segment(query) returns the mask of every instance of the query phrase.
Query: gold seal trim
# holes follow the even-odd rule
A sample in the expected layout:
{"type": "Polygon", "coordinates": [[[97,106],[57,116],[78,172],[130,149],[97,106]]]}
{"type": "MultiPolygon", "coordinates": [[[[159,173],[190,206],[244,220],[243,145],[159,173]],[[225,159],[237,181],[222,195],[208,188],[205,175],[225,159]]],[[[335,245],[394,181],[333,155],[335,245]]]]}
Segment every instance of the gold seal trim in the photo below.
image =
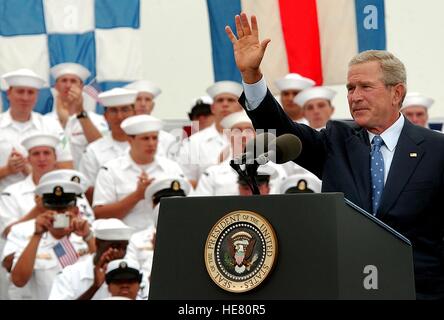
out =
{"type": "Polygon", "coordinates": [[[259,286],[270,274],[275,264],[278,250],[278,246],[276,234],[271,224],[261,215],[252,211],[238,210],[227,214],[217,221],[210,231],[205,244],[204,256],[207,272],[214,283],[224,290],[235,293],[240,293],[249,291],[259,286]]]}

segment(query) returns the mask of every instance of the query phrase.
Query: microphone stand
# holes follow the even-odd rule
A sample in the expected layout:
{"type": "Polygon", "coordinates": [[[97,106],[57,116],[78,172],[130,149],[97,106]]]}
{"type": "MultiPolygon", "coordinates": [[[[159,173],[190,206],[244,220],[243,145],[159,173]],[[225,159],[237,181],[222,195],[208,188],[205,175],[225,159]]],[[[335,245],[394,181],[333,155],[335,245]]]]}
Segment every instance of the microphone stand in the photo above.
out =
{"type": "Polygon", "coordinates": [[[236,171],[243,181],[245,181],[251,190],[254,195],[260,195],[260,193],[257,182],[255,178],[259,165],[256,161],[252,164],[245,164],[245,170],[241,170],[240,164],[234,162],[236,161],[232,160],[230,162],[230,166],[236,171]]]}
{"type": "Polygon", "coordinates": [[[250,179],[250,183],[249,185],[253,195],[260,195],[260,193],[256,178],[257,174],[257,170],[259,166],[259,165],[255,160],[253,164],[246,164],[246,170],[247,174],[250,179]]]}

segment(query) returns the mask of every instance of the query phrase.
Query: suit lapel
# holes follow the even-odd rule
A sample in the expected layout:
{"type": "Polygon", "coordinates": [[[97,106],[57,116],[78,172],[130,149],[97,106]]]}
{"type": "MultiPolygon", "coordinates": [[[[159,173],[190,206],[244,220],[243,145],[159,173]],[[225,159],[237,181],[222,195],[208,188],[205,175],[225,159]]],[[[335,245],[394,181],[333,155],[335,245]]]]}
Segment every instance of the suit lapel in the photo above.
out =
{"type": "Polygon", "coordinates": [[[356,135],[351,135],[346,142],[346,146],[347,154],[355,181],[355,185],[358,191],[361,202],[358,206],[371,213],[371,197],[370,168],[369,157],[370,149],[367,132],[363,129],[356,131],[356,135]]]}
{"type": "Polygon", "coordinates": [[[383,193],[381,204],[378,210],[377,216],[381,218],[386,214],[395,203],[403,189],[409,180],[414,171],[424,154],[424,150],[418,145],[424,138],[415,131],[415,127],[411,123],[406,120],[403,129],[399,138],[391,165],[389,173],[383,193]]]}

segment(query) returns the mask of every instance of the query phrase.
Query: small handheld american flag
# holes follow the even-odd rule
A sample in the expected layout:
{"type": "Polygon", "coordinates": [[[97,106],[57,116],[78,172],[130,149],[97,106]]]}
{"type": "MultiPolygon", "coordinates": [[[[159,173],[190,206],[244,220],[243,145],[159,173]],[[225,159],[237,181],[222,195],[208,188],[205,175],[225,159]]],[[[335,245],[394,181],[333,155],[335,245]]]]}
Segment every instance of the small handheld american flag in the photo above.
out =
{"type": "Polygon", "coordinates": [[[59,240],[58,244],[53,247],[55,253],[62,267],[63,268],[64,268],[69,265],[74,264],[79,258],[79,257],[74,247],[70,241],[68,237],[65,236],[65,237],[60,240],[59,240]]]}
{"type": "Polygon", "coordinates": [[[98,96],[101,91],[100,87],[97,81],[96,82],[96,78],[93,78],[88,84],[83,87],[83,92],[84,92],[94,99],[95,101],[100,103],[100,100],[98,96]]]}

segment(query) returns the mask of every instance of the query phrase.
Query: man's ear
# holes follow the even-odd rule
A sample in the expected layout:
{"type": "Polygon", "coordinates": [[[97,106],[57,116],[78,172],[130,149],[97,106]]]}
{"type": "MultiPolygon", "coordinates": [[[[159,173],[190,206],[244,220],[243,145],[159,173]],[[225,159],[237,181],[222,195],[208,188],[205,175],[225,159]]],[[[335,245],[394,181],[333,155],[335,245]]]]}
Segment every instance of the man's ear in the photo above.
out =
{"type": "Polygon", "coordinates": [[[401,83],[399,83],[393,86],[393,98],[394,104],[398,106],[400,108],[402,104],[404,98],[406,94],[406,88],[405,84],[401,83]]]}

